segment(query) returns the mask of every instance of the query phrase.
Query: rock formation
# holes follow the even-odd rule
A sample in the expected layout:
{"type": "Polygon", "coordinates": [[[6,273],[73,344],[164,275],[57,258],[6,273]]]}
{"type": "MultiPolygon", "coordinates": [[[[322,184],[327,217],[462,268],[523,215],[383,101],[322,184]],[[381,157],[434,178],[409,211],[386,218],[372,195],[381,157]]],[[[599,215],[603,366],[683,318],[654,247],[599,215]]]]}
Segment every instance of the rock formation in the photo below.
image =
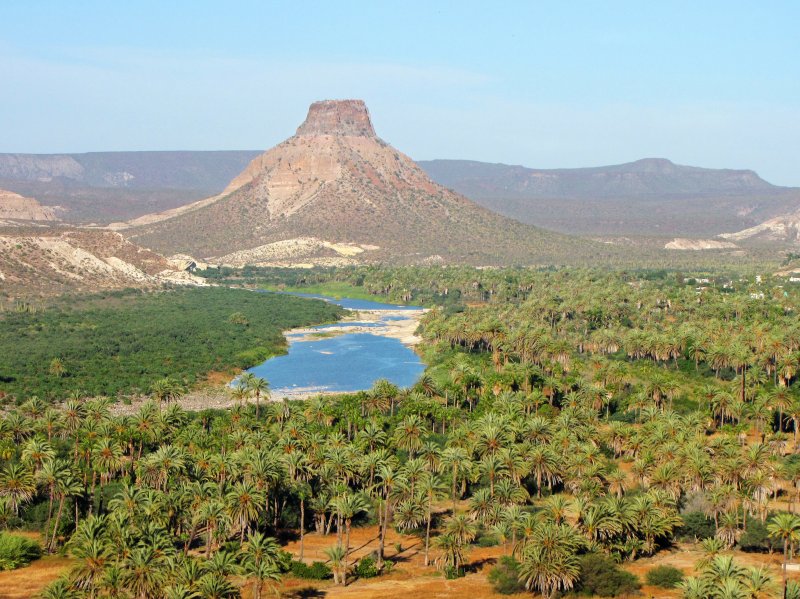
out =
{"type": "Polygon", "coordinates": [[[125,233],[140,244],[171,254],[183,253],[216,262],[231,264],[341,264],[378,261],[420,263],[432,260],[472,264],[549,263],[561,261],[566,246],[572,254],[589,247],[601,254],[609,248],[597,248],[590,242],[557,235],[500,216],[433,182],[412,160],[377,137],[365,104],[357,100],[328,101],[312,103],[308,116],[295,135],[256,158],[217,196],[165,214],[142,217],[125,233]]]}
{"type": "Polygon", "coordinates": [[[312,136],[323,135],[377,137],[376,136],[366,105],[362,100],[327,100],[315,102],[310,106],[307,118],[297,130],[296,136],[312,136]]]}
{"type": "Polygon", "coordinates": [[[795,244],[800,244],[800,210],[792,213],[776,217],[768,220],[758,225],[733,233],[728,233],[720,235],[720,237],[736,241],[758,241],[775,242],[795,244]]]}
{"type": "Polygon", "coordinates": [[[52,208],[41,206],[38,201],[32,198],[25,197],[9,191],[0,190],[0,219],[6,219],[28,221],[48,221],[50,222],[58,220],[52,208]]]}

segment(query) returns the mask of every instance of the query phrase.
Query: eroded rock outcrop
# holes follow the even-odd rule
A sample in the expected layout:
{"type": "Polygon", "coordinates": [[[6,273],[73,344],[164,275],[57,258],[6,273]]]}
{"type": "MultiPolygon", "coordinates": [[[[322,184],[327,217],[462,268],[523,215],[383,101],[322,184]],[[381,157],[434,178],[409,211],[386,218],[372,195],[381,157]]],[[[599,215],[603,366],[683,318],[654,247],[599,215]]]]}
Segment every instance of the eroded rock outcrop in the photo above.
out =
{"type": "Polygon", "coordinates": [[[367,107],[362,100],[325,100],[316,102],[310,106],[306,120],[297,129],[297,136],[314,136],[321,135],[371,137],[376,137],[367,107]]]}
{"type": "Polygon", "coordinates": [[[58,220],[52,208],[43,206],[35,199],[26,197],[9,191],[0,190],[0,219],[5,219],[29,221],[46,221],[50,222],[58,220]]]}

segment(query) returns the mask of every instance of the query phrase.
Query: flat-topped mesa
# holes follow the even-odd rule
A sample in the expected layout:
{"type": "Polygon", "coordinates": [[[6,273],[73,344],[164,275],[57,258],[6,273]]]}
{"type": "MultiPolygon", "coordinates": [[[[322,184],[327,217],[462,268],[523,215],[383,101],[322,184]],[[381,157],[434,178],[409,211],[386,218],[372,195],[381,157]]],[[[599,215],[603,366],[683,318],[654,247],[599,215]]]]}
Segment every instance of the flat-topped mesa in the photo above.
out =
{"type": "Polygon", "coordinates": [[[297,130],[297,136],[311,136],[322,135],[368,137],[376,137],[366,105],[362,100],[325,100],[316,102],[310,106],[307,118],[297,130]]]}

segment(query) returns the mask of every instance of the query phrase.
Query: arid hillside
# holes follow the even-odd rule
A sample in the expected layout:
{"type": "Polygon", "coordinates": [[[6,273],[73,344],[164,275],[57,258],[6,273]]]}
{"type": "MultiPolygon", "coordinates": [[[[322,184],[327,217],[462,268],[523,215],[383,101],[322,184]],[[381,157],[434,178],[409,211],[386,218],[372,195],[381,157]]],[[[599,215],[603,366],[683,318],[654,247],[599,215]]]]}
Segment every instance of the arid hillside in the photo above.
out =
{"type": "Polygon", "coordinates": [[[437,184],[409,158],[376,136],[364,102],[355,100],[314,102],[297,134],[252,161],[219,196],[160,215],[150,215],[136,221],[126,233],[134,242],[168,254],[179,252],[227,264],[262,264],[345,263],[388,261],[399,263],[546,264],[565,262],[568,256],[615,254],[614,248],[552,233],[502,217],[437,184]]]}
{"type": "Polygon", "coordinates": [[[184,284],[202,284],[201,280],[179,269],[164,257],[126,241],[120,234],[108,231],[45,226],[0,226],[0,299],[26,298],[53,295],[66,292],[89,292],[130,287],[153,288],[167,283],[184,284]]]}

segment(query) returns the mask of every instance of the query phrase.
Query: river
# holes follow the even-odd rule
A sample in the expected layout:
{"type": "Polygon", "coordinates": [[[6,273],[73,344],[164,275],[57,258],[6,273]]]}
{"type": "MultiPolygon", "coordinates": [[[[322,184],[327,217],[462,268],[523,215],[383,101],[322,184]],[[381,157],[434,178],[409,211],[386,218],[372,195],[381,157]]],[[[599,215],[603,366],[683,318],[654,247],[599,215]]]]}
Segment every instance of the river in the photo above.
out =
{"type": "Polygon", "coordinates": [[[284,333],[289,343],[287,354],[271,358],[247,371],[269,381],[272,399],[299,399],[320,394],[350,392],[370,389],[377,379],[386,379],[400,387],[412,386],[425,370],[425,365],[411,348],[420,340],[413,334],[424,309],[418,307],[388,304],[371,301],[346,298],[338,299],[319,295],[292,293],[298,296],[325,300],[339,305],[352,312],[342,322],[288,331],[284,333]]]}

